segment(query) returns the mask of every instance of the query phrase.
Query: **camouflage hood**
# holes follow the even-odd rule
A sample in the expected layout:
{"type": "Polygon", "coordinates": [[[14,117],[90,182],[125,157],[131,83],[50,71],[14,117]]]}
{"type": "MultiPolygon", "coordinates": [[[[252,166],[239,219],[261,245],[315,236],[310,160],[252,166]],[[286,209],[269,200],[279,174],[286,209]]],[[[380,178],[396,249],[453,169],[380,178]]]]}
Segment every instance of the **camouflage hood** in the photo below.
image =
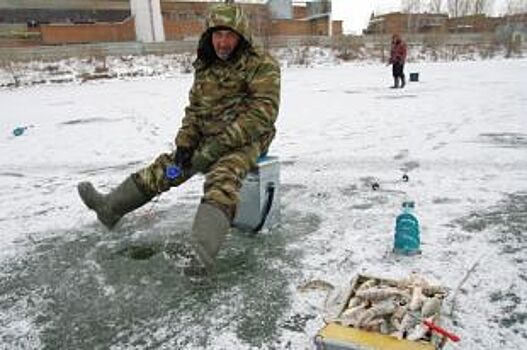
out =
{"type": "Polygon", "coordinates": [[[252,40],[249,28],[249,23],[245,15],[239,6],[228,4],[220,4],[222,5],[217,5],[211,8],[207,17],[206,23],[207,31],[215,27],[226,27],[235,31],[248,42],[252,45],[252,40]]]}
{"type": "Polygon", "coordinates": [[[212,47],[211,36],[213,29],[219,27],[224,28],[228,28],[238,33],[242,39],[240,44],[249,48],[252,48],[252,37],[250,33],[248,20],[241,7],[231,4],[219,4],[211,7],[206,19],[206,31],[201,35],[198,46],[198,59],[207,63],[211,61],[211,56],[215,56],[214,51],[212,47]]]}

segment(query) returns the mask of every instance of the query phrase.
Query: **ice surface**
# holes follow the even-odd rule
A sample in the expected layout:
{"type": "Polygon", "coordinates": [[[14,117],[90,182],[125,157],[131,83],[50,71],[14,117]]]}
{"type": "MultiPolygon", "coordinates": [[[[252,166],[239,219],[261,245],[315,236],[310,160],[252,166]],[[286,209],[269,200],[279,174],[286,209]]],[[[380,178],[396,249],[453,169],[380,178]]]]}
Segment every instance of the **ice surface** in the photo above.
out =
{"type": "Polygon", "coordinates": [[[296,287],[312,279],[323,279],[335,285],[346,283],[358,273],[401,279],[414,270],[450,290],[450,297],[472,266],[476,265],[457,294],[451,315],[452,297],[445,301],[444,326],[462,337],[459,349],[527,349],[526,315],[527,285],[526,238],[527,222],[527,61],[523,59],[409,64],[406,72],[419,72],[421,81],[401,90],[391,90],[390,68],[377,64],[327,64],[311,67],[283,68],[282,101],[277,137],[270,152],[281,158],[282,226],[256,238],[234,231],[221,251],[218,279],[206,285],[191,285],[162,254],[154,254],[148,259],[133,259],[125,253],[130,246],[143,246],[157,252],[167,245],[186,240],[201,193],[202,177],[193,178],[184,188],[174,190],[124,218],[114,233],[104,230],[77,197],[75,183],[88,179],[106,191],[154,159],[158,153],[171,150],[187,99],[192,76],[178,71],[132,80],[96,80],[78,84],[43,85],[0,90],[1,121],[0,148],[0,242],[0,333],[3,345],[10,349],[61,348],[296,349],[312,348],[315,332],[322,326],[321,309],[325,295],[320,292],[299,292],[296,287]],[[394,219],[404,198],[414,199],[421,224],[422,254],[413,258],[392,255],[394,219]],[[16,126],[30,126],[23,135],[16,137],[11,132],[16,126]],[[381,189],[372,192],[371,182],[378,181],[381,189]],[[399,181],[403,174],[409,174],[409,183],[399,181]]]}

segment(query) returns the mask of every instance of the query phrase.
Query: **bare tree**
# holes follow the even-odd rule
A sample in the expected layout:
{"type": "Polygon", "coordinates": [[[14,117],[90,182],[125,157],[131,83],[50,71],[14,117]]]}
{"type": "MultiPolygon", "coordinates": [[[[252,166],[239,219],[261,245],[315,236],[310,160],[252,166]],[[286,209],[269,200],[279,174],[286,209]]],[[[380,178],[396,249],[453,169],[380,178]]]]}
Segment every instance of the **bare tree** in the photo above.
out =
{"type": "Polygon", "coordinates": [[[423,1],[421,0],[401,0],[401,4],[402,12],[405,13],[417,13],[421,12],[423,6],[423,1]]]}
{"type": "Polygon", "coordinates": [[[435,13],[441,13],[442,9],[443,11],[444,4],[444,0],[430,0],[429,4],[429,8],[430,12],[435,13]]]}
{"type": "Polygon", "coordinates": [[[513,56],[514,53],[518,53],[521,54],[521,35],[515,35],[516,25],[512,19],[515,14],[523,13],[527,12],[527,0],[507,0],[505,4],[506,22],[504,27],[501,32],[501,39],[504,44],[506,49],[506,53],[505,57],[509,58],[513,56]]]}
{"type": "Polygon", "coordinates": [[[527,12],[527,0],[507,0],[505,4],[505,13],[509,15],[510,15],[527,12]]]}
{"type": "Polygon", "coordinates": [[[471,6],[471,13],[476,15],[490,12],[493,6],[494,2],[494,0],[474,0],[471,6]]]}
{"type": "Polygon", "coordinates": [[[419,22],[420,12],[424,10],[423,1],[425,0],[401,0],[401,6],[403,13],[408,13],[407,31],[411,33],[412,32],[417,32],[418,28],[417,27],[419,22]]]}
{"type": "Polygon", "coordinates": [[[471,8],[474,1],[475,0],[448,0],[447,3],[448,11],[451,17],[461,17],[467,15],[471,13],[471,8]]]}
{"type": "Polygon", "coordinates": [[[448,11],[451,17],[459,17],[459,8],[460,4],[459,4],[461,0],[448,0],[448,5],[447,3],[448,9],[448,11]]]}

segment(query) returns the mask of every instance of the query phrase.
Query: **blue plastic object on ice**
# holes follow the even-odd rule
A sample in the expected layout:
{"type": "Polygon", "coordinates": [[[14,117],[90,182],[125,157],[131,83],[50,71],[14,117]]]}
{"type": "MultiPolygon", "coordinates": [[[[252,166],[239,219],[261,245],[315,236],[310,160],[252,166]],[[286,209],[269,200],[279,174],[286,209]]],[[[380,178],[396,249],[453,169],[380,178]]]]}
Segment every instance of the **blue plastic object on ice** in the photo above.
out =
{"type": "Polygon", "coordinates": [[[13,135],[16,136],[20,136],[29,128],[26,126],[22,127],[17,127],[14,129],[13,130],[13,135]]]}
{"type": "Polygon", "coordinates": [[[412,255],[421,253],[420,248],[420,235],[419,222],[414,212],[415,203],[412,201],[404,201],[402,207],[402,213],[397,216],[395,229],[394,250],[395,253],[407,255],[412,255]]]}
{"type": "Polygon", "coordinates": [[[166,178],[170,180],[174,180],[181,176],[182,172],[181,168],[175,165],[171,165],[167,167],[165,173],[166,178]]]}

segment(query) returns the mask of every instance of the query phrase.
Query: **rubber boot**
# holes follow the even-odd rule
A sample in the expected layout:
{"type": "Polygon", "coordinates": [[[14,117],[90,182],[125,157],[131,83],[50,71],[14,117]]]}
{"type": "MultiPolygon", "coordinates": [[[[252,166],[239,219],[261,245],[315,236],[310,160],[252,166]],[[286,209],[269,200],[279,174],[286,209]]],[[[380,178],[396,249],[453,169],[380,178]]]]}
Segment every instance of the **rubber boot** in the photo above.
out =
{"type": "Polygon", "coordinates": [[[404,73],[401,77],[401,84],[400,88],[404,88],[406,84],[406,81],[404,73]]]}
{"type": "Polygon", "coordinates": [[[147,195],[141,191],[131,176],[116,188],[106,195],[99,193],[90,182],[82,182],[77,185],[78,192],[84,204],[90,209],[95,211],[100,222],[109,229],[112,229],[122,217],[123,215],[136,209],[149,202],[152,197],[147,195]]]}
{"type": "Polygon", "coordinates": [[[394,85],[390,88],[394,89],[399,88],[399,77],[394,77],[394,85]]]}
{"type": "Polygon", "coordinates": [[[229,230],[231,222],[225,212],[217,206],[204,202],[199,205],[193,224],[192,231],[191,242],[196,254],[196,261],[192,261],[188,267],[184,269],[184,274],[188,276],[197,276],[205,274],[210,275],[214,272],[215,264],[215,259],[224,240],[229,230]]]}

